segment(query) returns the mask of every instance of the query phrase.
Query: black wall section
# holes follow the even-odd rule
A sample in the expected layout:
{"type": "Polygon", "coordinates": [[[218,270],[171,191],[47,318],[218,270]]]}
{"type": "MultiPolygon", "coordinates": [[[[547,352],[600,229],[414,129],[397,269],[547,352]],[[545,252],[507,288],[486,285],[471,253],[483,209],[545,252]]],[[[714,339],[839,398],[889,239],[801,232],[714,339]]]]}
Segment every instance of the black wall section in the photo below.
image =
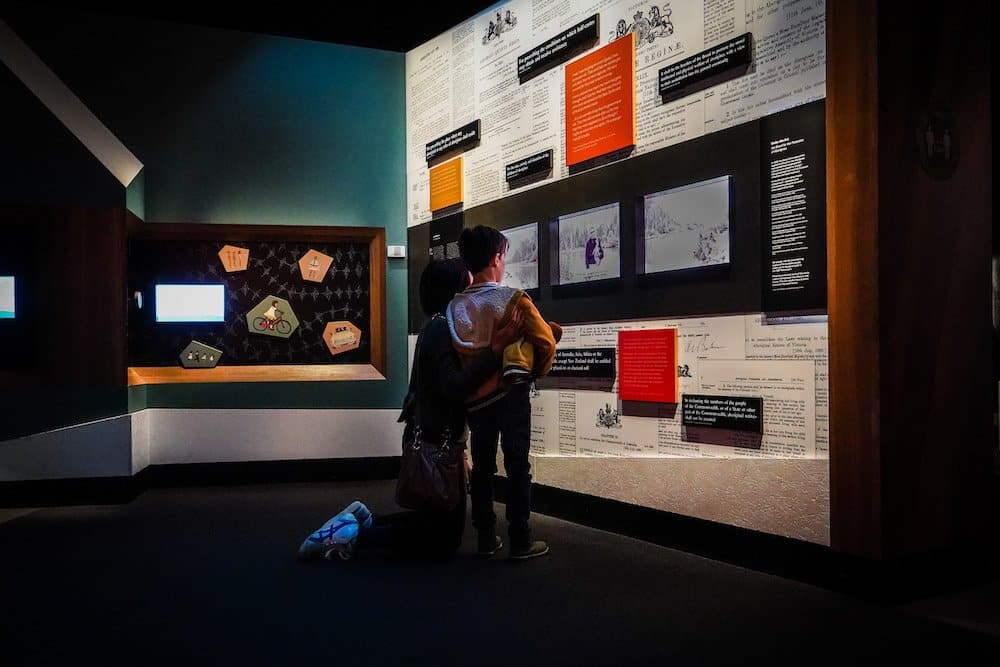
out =
{"type": "Polygon", "coordinates": [[[127,409],[125,362],[126,297],[125,290],[125,231],[128,214],[122,209],[31,209],[0,206],[0,275],[8,271],[16,275],[18,290],[17,320],[0,321],[0,441],[26,434],[125,413],[127,409]]]}
{"type": "MultiPolygon", "coordinates": [[[[683,316],[757,312],[761,309],[761,256],[759,123],[753,122],[718,132],[475,207],[464,212],[465,226],[488,225],[502,230],[534,222],[539,222],[539,306],[545,317],[563,323],[572,323],[666,316],[683,316]],[[684,276],[635,276],[635,223],[637,202],[643,195],[727,175],[731,176],[730,205],[731,248],[729,268],[712,267],[704,272],[684,272],[684,276]],[[549,280],[551,243],[548,224],[554,217],[614,202],[621,203],[621,279],[601,286],[576,285],[570,296],[566,290],[553,290],[549,280]]],[[[422,321],[415,286],[429,254],[429,227],[431,222],[408,229],[410,265],[410,331],[415,333],[422,321]]]]}
{"type": "MultiPolygon", "coordinates": [[[[0,179],[0,203],[25,206],[125,206],[125,188],[55,116],[22,84],[5,65],[0,70],[0,96],[3,119],[0,129],[2,152],[0,179]]],[[[0,236],[7,221],[0,219],[0,236]]]]}
{"type": "Polygon", "coordinates": [[[40,352],[36,347],[42,324],[39,314],[41,302],[40,285],[35,248],[39,246],[43,229],[28,216],[7,210],[0,228],[0,276],[13,276],[15,283],[16,318],[0,320],[0,349],[6,352],[0,356],[0,372],[30,369],[35,366],[40,352]]]}

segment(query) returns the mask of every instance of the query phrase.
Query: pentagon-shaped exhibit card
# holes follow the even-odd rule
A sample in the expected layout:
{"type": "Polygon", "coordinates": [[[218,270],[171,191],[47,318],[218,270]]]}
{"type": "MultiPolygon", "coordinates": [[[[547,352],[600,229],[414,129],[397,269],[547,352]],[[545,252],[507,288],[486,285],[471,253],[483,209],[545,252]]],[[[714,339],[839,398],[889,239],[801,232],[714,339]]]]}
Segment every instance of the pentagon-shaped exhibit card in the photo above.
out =
{"type": "Polygon", "coordinates": [[[323,336],[323,340],[332,355],[336,355],[359,348],[361,341],[361,330],[349,321],[335,321],[327,324],[324,329],[323,336]]]}
{"type": "Polygon", "coordinates": [[[319,283],[322,282],[333,261],[333,258],[311,248],[298,262],[302,277],[305,280],[319,283]]]}
{"type": "Polygon", "coordinates": [[[253,333],[286,339],[298,328],[299,322],[288,301],[270,294],[246,314],[248,330],[253,333]]]}
{"type": "Polygon", "coordinates": [[[214,368],[218,363],[222,355],[222,351],[200,342],[196,340],[192,340],[185,348],[180,355],[179,359],[182,366],[187,369],[204,368],[214,368]]]}
{"type": "Polygon", "coordinates": [[[226,271],[231,272],[243,271],[247,269],[249,258],[249,249],[229,245],[225,245],[218,253],[220,259],[226,271]]]}

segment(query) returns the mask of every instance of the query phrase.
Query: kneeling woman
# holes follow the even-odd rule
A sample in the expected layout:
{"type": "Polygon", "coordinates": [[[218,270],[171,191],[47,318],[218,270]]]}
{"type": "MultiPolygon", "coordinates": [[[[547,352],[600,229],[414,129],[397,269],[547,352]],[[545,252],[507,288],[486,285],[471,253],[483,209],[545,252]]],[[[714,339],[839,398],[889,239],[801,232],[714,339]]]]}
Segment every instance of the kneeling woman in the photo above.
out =
{"type": "MultiPolygon", "coordinates": [[[[446,307],[456,293],[466,288],[471,282],[471,276],[461,259],[433,260],[422,273],[419,288],[421,308],[430,318],[418,336],[409,390],[399,420],[407,423],[407,429],[418,428],[422,440],[441,445],[447,439],[452,447],[465,448],[466,418],[463,400],[499,369],[503,349],[522,335],[520,317],[513,318],[503,327],[494,326],[490,345],[466,367],[461,367],[452,343],[444,313],[446,307]]],[[[328,521],[303,542],[299,550],[299,558],[306,559],[337,554],[346,559],[354,550],[372,546],[387,547],[412,556],[445,557],[454,554],[460,545],[465,526],[466,506],[465,486],[463,482],[461,498],[451,511],[410,511],[384,515],[372,514],[362,502],[356,501],[328,521]]]]}

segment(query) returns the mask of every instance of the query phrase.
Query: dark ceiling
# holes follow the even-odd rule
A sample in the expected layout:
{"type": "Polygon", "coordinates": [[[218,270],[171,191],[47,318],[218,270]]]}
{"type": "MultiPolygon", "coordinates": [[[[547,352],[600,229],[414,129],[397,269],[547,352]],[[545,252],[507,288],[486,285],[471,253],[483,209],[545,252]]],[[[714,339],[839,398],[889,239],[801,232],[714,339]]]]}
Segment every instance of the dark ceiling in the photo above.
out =
{"type": "Polygon", "coordinates": [[[262,2],[253,7],[251,3],[173,2],[147,6],[143,3],[97,2],[78,3],[34,2],[30,4],[70,8],[76,11],[124,17],[134,17],[249,32],[284,36],[388,50],[405,52],[458,24],[492,5],[496,1],[474,0],[412,3],[373,3],[369,1],[330,3],[262,2]]]}

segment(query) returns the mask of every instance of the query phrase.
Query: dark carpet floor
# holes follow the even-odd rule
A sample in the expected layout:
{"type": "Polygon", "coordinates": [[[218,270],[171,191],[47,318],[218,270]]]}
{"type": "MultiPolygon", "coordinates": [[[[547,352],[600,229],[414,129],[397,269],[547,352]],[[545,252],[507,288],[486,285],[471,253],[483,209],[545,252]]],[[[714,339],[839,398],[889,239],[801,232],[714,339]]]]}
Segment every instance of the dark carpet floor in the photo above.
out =
{"type": "Polygon", "coordinates": [[[391,482],[336,483],[152,489],[127,505],[43,509],[0,524],[0,665],[40,664],[68,659],[86,664],[289,664],[432,665],[827,664],[852,660],[864,664],[890,657],[969,665],[975,656],[1000,655],[996,636],[936,620],[909,607],[882,605],[535,514],[535,533],[552,545],[550,556],[522,563],[474,559],[471,530],[460,557],[444,562],[407,561],[381,552],[361,553],[353,561],[298,563],[295,552],[303,537],[356,497],[377,510],[393,511],[391,482]]]}

